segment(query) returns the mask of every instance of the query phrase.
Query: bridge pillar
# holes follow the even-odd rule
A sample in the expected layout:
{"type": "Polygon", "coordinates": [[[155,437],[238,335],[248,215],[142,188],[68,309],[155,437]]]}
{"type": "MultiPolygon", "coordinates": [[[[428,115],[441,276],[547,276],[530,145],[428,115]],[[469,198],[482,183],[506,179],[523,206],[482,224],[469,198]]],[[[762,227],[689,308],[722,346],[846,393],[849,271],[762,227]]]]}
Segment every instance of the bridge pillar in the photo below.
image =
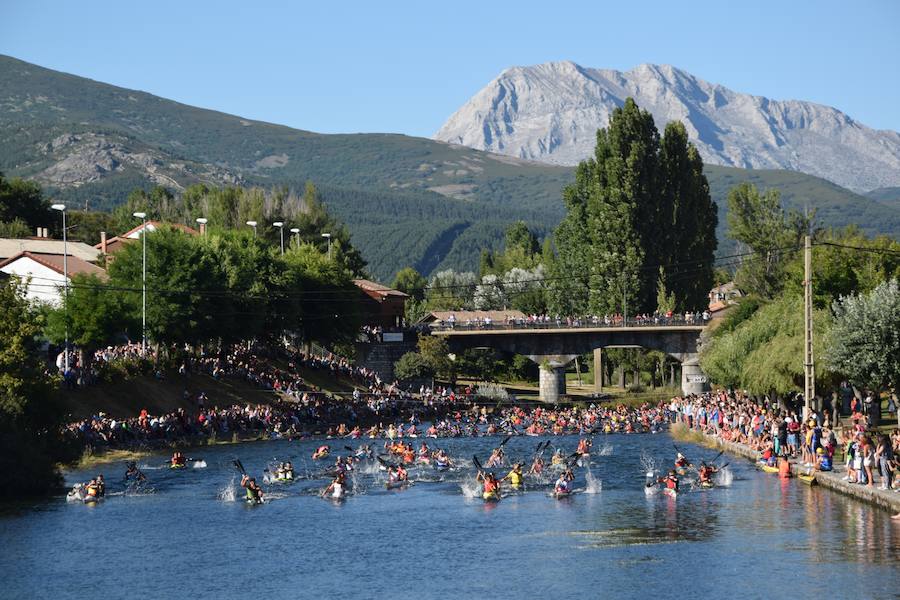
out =
{"type": "Polygon", "coordinates": [[[561,396],[566,394],[565,366],[542,365],[539,369],[539,400],[544,403],[554,404],[558,402],[561,396]]]}
{"type": "Polygon", "coordinates": [[[597,348],[593,350],[594,388],[596,392],[602,392],[603,382],[603,369],[602,348],[597,348]]]}
{"type": "Polygon", "coordinates": [[[681,365],[682,377],[681,385],[683,394],[699,394],[709,390],[708,378],[702,371],[699,364],[699,359],[694,355],[684,360],[681,365]]]}

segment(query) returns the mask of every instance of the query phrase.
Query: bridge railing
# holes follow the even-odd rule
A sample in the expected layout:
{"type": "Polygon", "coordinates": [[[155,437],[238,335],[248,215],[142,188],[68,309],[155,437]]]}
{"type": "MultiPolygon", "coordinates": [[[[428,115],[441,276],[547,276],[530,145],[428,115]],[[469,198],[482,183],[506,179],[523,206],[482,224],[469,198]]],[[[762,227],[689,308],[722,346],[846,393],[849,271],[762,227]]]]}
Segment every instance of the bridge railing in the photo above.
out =
{"type": "Polygon", "coordinates": [[[701,313],[691,317],[686,317],[681,315],[669,317],[629,318],[624,321],[620,318],[616,319],[594,318],[593,317],[562,320],[551,319],[551,321],[522,319],[510,321],[497,322],[477,320],[437,321],[428,325],[432,331],[510,330],[531,329],[535,330],[560,329],[571,329],[674,326],[706,326],[710,319],[708,314],[701,313]]]}

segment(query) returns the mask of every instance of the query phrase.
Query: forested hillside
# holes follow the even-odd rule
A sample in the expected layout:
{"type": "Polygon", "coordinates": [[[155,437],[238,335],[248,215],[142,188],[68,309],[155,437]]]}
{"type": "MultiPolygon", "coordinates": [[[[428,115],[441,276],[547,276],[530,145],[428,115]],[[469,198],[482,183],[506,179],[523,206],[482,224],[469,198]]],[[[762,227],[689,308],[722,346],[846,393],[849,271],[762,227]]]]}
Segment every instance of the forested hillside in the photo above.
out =
{"type": "MultiPolygon", "coordinates": [[[[561,189],[574,178],[572,169],[534,163],[419,138],[393,134],[317,134],[189,106],[141,92],[124,89],[0,56],[0,172],[38,180],[49,196],[81,208],[105,211],[123,203],[131,190],[162,185],[178,193],[194,183],[291,188],[301,192],[307,180],[314,181],[328,210],[347,224],[374,277],[387,281],[402,266],[413,265],[426,275],[437,268],[475,269],[482,248],[500,246],[505,228],[513,221],[525,220],[540,236],[553,229],[563,216],[561,189]]],[[[748,179],[760,187],[779,187],[788,206],[815,209],[817,218],[824,226],[857,223],[866,233],[900,234],[900,209],[860,196],[820,179],[798,173],[706,167],[713,199],[719,204],[720,253],[732,247],[722,239],[725,198],[731,186],[748,179]]]]}

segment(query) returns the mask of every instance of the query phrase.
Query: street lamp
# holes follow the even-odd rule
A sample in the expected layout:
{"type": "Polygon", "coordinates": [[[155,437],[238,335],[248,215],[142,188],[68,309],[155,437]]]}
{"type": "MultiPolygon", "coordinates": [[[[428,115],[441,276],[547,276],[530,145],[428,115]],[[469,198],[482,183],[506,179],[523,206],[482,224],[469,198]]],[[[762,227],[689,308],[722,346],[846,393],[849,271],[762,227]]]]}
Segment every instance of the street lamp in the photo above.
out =
{"type": "Polygon", "coordinates": [[[254,232],[254,237],[256,237],[257,233],[257,222],[252,220],[246,222],[247,225],[252,227],[254,232]]]}
{"type": "Polygon", "coordinates": [[[141,355],[146,358],[146,302],[147,298],[146,277],[147,268],[146,263],[146,244],[147,224],[145,212],[134,212],[133,216],[142,220],[141,238],[142,242],[142,348],[141,355]]]}
{"type": "Polygon", "coordinates": [[[63,254],[64,284],[64,305],[65,325],[64,372],[68,372],[69,368],[69,326],[68,303],[68,289],[69,285],[67,265],[67,237],[66,214],[66,208],[65,204],[52,204],[51,208],[62,213],[63,234],[64,250],[63,254]]]}
{"type": "Polygon", "coordinates": [[[330,261],[331,259],[331,240],[332,234],[330,233],[322,233],[321,235],[322,237],[327,239],[328,243],[328,257],[330,261]]]}
{"type": "Polygon", "coordinates": [[[200,217],[194,220],[200,225],[200,231],[201,235],[205,235],[206,231],[206,224],[208,223],[208,219],[206,218],[200,217]]]}
{"type": "Polygon", "coordinates": [[[294,234],[295,234],[297,246],[299,249],[300,243],[300,236],[299,238],[300,229],[298,228],[293,228],[289,231],[294,234]]]}
{"type": "Polygon", "coordinates": [[[279,228],[280,234],[280,243],[282,257],[284,254],[284,223],[280,221],[273,223],[273,226],[279,228]]]}

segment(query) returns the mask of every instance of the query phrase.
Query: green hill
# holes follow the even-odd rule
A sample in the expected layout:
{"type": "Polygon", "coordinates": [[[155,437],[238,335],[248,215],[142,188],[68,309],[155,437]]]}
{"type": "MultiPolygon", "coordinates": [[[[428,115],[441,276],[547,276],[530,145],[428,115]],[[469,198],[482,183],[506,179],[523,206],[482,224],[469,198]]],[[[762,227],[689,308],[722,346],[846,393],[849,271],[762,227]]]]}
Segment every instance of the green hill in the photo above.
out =
{"type": "Polygon", "coordinates": [[[892,208],[900,209],[900,187],[887,187],[883,188],[879,188],[865,193],[864,195],[868,198],[892,208]]]}
{"type": "MultiPolygon", "coordinates": [[[[40,67],[0,55],[0,172],[39,180],[54,197],[90,209],[108,209],[120,203],[132,189],[162,184],[177,191],[195,183],[301,187],[308,178],[317,184],[328,209],[348,224],[354,241],[369,262],[373,276],[387,280],[401,266],[414,265],[426,274],[440,268],[475,269],[481,248],[498,246],[507,223],[522,218],[540,232],[550,232],[563,215],[560,189],[572,178],[572,169],[519,160],[425,139],[393,134],[324,135],[198,108],[40,67]]],[[[852,193],[821,179],[793,172],[760,171],[707,167],[711,189],[723,212],[726,193],[733,184],[748,178],[764,187],[779,187],[790,206],[813,206],[824,225],[856,223],[870,233],[900,234],[900,209],[852,193]]]]}

